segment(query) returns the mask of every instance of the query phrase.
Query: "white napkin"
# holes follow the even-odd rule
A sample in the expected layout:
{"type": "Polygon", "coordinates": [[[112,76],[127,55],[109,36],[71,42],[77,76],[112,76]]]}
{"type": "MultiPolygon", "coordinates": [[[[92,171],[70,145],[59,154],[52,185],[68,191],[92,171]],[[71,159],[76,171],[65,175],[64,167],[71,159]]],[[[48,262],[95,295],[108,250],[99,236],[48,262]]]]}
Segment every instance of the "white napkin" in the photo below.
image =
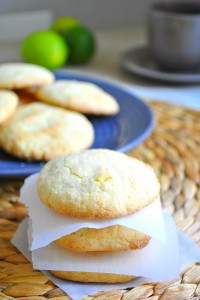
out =
{"type": "Polygon", "coordinates": [[[29,210],[29,214],[32,222],[32,240],[29,246],[31,251],[47,245],[53,241],[65,235],[84,227],[95,228],[100,228],[117,224],[126,226],[143,232],[164,243],[166,243],[165,227],[164,224],[160,200],[159,198],[151,204],[138,212],[125,217],[106,220],[90,220],[66,217],[55,212],[44,205],[39,199],[37,193],[37,182],[38,174],[34,174],[26,179],[20,193],[20,201],[27,205],[29,210]]]}
{"type": "Polygon", "coordinates": [[[123,87],[124,87],[131,93],[140,97],[144,99],[151,99],[161,101],[170,102],[179,105],[185,106],[193,109],[200,110],[200,103],[199,99],[200,91],[200,85],[193,86],[189,85],[189,86],[185,85],[179,86],[158,86],[158,85],[154,87],[150,86],[144,86],[124,84],[123,87]]]}

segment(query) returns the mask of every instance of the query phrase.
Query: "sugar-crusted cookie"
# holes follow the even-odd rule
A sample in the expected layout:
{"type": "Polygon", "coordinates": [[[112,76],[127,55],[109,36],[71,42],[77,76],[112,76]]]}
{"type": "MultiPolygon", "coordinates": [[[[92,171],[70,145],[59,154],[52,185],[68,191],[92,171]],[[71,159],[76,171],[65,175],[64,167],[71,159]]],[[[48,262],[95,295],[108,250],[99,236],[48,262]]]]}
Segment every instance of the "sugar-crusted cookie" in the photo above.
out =
{"type": "Polygon", "coordinates": [[[40,173],[38,181],[38,194],[41,201],[56,212],[73,217],[93,219],[99,219],[114,218],[131,214],[146,206],[155,200],[159,193],[160,185],[152,168],[148,165],[136,159],[115,151],[103,149],[92,149],[70,154],[57,158],[46,164],[40,173]]]}
{"type": "Polygon", "coordinates": [[[119,106],[115,98],[109,94],[104,91],[96,85],[92,83],[72,80],[58,80],[47,86],[37,90],[36,94],[38,98],[42,101],[52,104],[60,106],[68,109],[78,111],[86,114],[107,115],[113,115],[119,112],[119,106]]]}
{"type": "Polygon", "coordinates": [[[12,91],[4,90],[0,90],[0,124],[2,123],[11,116],[14,112],[18,104],[18,102],[19,100],[17,95],[12,91]]]}
{"type": "Polygon", "coordinates": [[[85,272],[81,272],[61,271],[57,271],[51,270],[50,272],[55,276],[62,279],[74,281],[83,282],[90,282],[109,283],[119,283],[126,282],[132,280],[136,278],[136,276],[125,275],[109,273],[105,273],[85,272]]]}
{"type": "Polygon", "coordinates": [[[56,239],[56,243],[69,250],[76,252],[107,251],[114,252],[119,251],[134,250],[144,248],[148,244],[150,240],[150,236],[146,234],[133,229],[128,228],[124,226],[117,225],[107,227],[98,229],[92,228],[83,228],[79,230],[68,235],[62,237],[57,240],[56,239]]]}
{"type": "Polygon", "coordinates": [[[47,84],[49,84],[54,81],[54,76],[52,72],[48,70],[43,67],[36,65],[24,63],[2,63],[4,64],[0,64],[0,88],[13,89],[21,89],[33,87],[37,86],[38,87],[43,86],[47,84]]]}
{"type": "Polygon", "coordinates": [[[4,150],[11,154],[20,158],[24,158],[30,160],[48,160],[60,155],[84,149],[88,147],[92,144],[94,137],[94,132],[93,127],[86,117],[78,113],[67,111],[63,109],[54,107],[40,103],[34,103],[18,107],[16,111],[12,118],[11,118],[2,125],[0,129],[0,142],[4,150]]]}

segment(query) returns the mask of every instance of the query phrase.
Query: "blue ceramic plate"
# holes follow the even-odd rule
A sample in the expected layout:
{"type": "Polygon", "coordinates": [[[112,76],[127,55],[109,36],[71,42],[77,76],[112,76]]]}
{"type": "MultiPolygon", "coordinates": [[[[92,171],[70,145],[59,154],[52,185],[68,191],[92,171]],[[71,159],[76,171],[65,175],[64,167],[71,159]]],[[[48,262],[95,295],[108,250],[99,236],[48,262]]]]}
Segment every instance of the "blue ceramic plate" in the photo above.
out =
{"type": "MultiPolygon", "coordinates": [[[[126,152],[140,143],[149,135],[153,127],[153,118],[152,113],[148,106],[139,99],[116,85],[103,81],[80,75],[75,75],[58,72],[56,72],[56,79],[73,79],[92,82],[96,84],[107,92],[113,95],[117,100],[120,106],[120,112],[118,115],[110,117],[89,117],[95,129],[95,141],[91,148],[106,148],[116,150],[122,152],[126,152]]],[[[0,151],[0,177],[10,177],[14,178],[25,177],[31,174],[39,171],[44,164],[44,162],[29,162],[17,159],[8,155],[2,151],[0,151]]]]}

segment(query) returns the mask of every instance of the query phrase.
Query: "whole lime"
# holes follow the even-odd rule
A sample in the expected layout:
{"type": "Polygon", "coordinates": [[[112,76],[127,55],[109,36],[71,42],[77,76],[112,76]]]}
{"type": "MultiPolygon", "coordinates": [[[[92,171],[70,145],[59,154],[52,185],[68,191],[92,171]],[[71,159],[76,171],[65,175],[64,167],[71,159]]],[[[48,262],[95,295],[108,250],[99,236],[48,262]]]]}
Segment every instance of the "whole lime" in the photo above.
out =
{"type": "Polygon", "coordinates": [[[81,26],[78,26],[70,28],[64,33],[64,37],[68,46],[69,46],[69,53],[68,62],[74,64],[80,64],[85,63],[89,60],[90,60],[94,53],[95,52],[96,44],[95,36],[91,30],[85,27],[81,26]]]}
{"type": "Polygon", "coordinates": [[[51,26],[51,30],[55,31],[60,34],[64,34],[64,32],[70,28],[75,27],[73,26],[78,26],[79,24],[78,20],[77,20],[74,18],[66,16],[62,16],[64,17],[61,17],[57,19],[53,22],[51,26]]]}
{"type": "Polygon", "coordinates": [[[47,68],[51,70],[58,68],[62,66],[66,63],[68,56],[68,47],[64,39],[57,33],[49,30],[50,31],[40,31],[34,32],[23,39],[21,46],[21,55],[25,62],[40,65],[47,68]]]}

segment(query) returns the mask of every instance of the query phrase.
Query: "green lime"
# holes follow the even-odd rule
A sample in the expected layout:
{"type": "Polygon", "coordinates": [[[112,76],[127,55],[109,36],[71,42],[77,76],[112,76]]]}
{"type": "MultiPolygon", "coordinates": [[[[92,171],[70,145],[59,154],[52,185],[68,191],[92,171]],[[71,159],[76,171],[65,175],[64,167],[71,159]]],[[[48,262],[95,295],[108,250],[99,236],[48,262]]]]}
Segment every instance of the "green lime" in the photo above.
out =
{"type": "Polygon", "coordinates": [[[79,23],[75,18],[64,16],[65,17],[61,17],[57,19],[53,22],[51,26],[51,30],[55,31],[60,34],[62,35],[64,32],[70,28],[75,27],[73,26],[78,26],[79,24],[79,23]]]}
{"type": "Polygon", "coordinates": [[[21,53],[23,58],[25,62],[40,65],[47,68],[51,70],[58,68],[62,66],[66,63],[68,56],[68,49],[67,45],[65,41],[58,33],[51,31],[38,31],[31,34],[24,38],[21,45],[21,53]]]}
{"type": "Polygon", "coordinates": [[[85,27],[81,26],[76,26],[78,27],[73,27],[68,29],[64,34],[64,38],[66,39],[67,44],[69,47],[69,53],[68,62],[72,63],[73,64],[81,64],[87,62],[93,55],[95,51],[95,37],[92,31],[89,29],[85,27]]]}

